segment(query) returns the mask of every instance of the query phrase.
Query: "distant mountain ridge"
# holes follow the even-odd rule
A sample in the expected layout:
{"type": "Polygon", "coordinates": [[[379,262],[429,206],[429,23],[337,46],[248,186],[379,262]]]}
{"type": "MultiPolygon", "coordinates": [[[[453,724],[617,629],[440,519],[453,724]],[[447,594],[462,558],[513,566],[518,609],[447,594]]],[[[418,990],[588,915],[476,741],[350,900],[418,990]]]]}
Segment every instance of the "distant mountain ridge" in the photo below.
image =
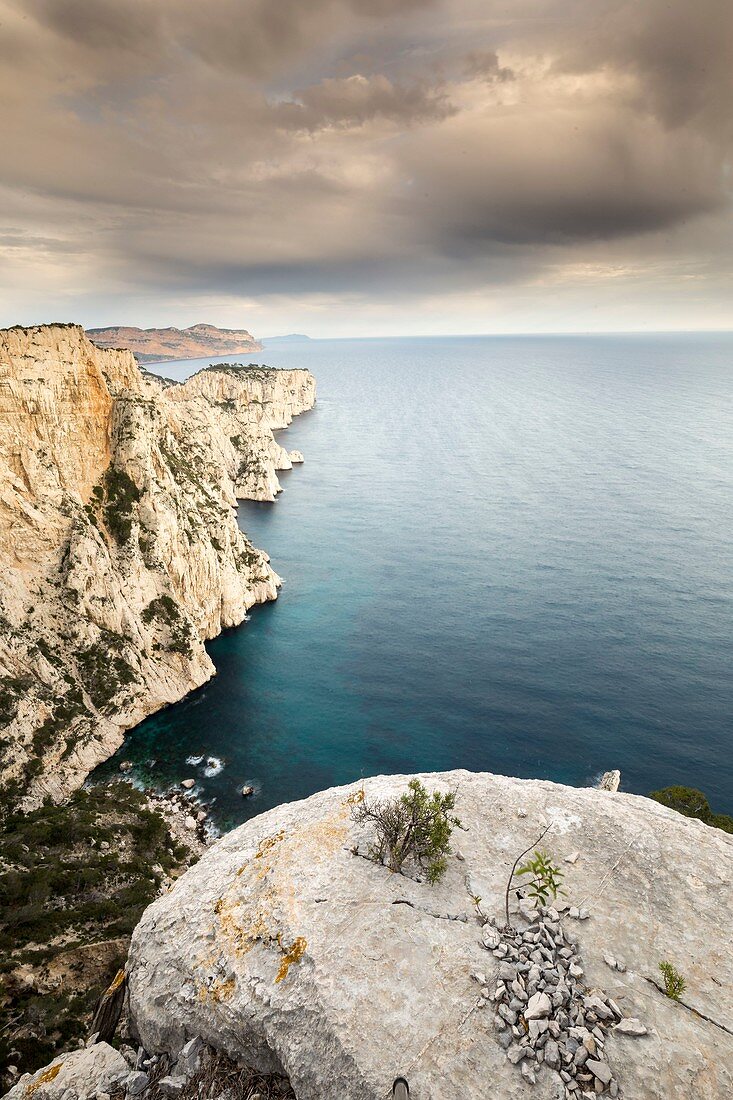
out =
{"type": "Polygon", "coordinates": [[[131,350],[139,362],[147,362],[188,359],[255,352],[263,348],[248,330],[222,329],[200,322],[183,330],[173,327],[144,329],[128,326],[116,326],[86,330],[88,337],[99,347],[131,350]]]}
{"type": "Polygon", "coordinates": [[[281,343],[298,342],[311,341],[311,337],[307,335],[298,333],[291,334],[288,334],[263,338],[263,342],[266,346],[275,343],[281,343]]]}

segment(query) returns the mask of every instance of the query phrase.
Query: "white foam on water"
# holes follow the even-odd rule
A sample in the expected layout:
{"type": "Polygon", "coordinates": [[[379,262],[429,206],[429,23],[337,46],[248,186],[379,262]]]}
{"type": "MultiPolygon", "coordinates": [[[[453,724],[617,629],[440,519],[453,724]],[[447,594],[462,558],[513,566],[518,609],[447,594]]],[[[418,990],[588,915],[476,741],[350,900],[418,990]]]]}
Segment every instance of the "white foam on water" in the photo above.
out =
{"type": "Polygon", "coordinates": [[[203,773],[205,777],[210,778],[219,774],[224,768],[224,763],[220,758],[214,757],[208,757],[203,773]]]}

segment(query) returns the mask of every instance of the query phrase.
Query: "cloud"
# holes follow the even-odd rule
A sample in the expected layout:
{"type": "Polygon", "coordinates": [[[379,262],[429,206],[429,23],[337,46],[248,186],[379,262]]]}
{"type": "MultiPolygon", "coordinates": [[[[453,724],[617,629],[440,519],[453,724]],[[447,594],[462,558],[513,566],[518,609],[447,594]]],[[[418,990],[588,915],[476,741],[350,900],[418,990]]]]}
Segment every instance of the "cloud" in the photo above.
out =
{"type": "Polygon", "coordinates": [[[481,250],[491,241],[537,244],[631,237],[680,225],[699,215],[727,208],[721,184],[721,154],[704,136],[692,131],[662,132],[650,119],[574,97],[551,112],[528,95],[527,102],[489,116],[483,111],[465,112],[431,135],[415,135],[405,148],[404,163],[414,181],[414,194],[407,201],[437,243],[459,255],[481,250]]]}
{"type": "Polygon", "coordinates": [[[490,83],[498,81],[502,82],[513,80],[515,75],[512,69],[500,64],[498,55],[495,50],[475,50],[467,54],[464,60],[464,73],[469,78],[480,78],[490,83]]]}
{"type": "Polygon", "coordinates": [[[540,285],[546,270],[590,271],[586,257],[603,243],[619,271],[637,270],[640,256],[675,270],[681,247],[692,266],[724,277],[730,216],[731,101],[733,97],[733,7],[728,0],[650,0],[640,5],[621,0],[515,0],[511,7],[494,0],[210,0],[0,0],[0,181],[6,198],[0,247],[9,284],[21,263],[29,285],[57,285],[60,257],[68,258],[75,295],[134,295],[141,284],[154,296],[201,294],[207,287],[247,296],[345,293],[373,298],[478,291],[485,286],[540,285]]]}
{"type": "Polygon", "coordinates": [[[376,119],[382,119],[405,126],[426,121],[446,118],[455,111],[442,88],[423,82],[414,82],[408,85],[395,83],[381,73],[367,78],[359,73],[346,78],[336,79],[331,78],[296,93],[293,100],[275,105],[272,116],[278,125],[294,129],[316,130],[328,126],[359,126],[376,119]]]}
{"type": "Polygon", "coordinates": [[[635,75],[637,81],[638,103],[669,127],[692,125],[729,141],[733,135],[733,117],[730,107],[733,97],[733,5],[727,0],[649,0],[641,4],[625,4],[615,0],[602,0],[587,9],[598,29],[592,34],[583,20],[563,46],[555,42],[559,53],[559,65],[568,69],[589,70],[604,65],[635,75]]]}

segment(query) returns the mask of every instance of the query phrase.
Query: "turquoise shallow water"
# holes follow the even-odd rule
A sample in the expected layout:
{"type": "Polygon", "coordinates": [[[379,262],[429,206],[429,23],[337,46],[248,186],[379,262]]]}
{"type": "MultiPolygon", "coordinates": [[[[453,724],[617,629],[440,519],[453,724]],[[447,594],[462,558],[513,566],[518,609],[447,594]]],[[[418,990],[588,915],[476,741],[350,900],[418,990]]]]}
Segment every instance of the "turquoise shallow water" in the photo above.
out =
{"type": "MultiPolygon", "coordinates": [[[[475,338],[330,341],[274,345],[259,357],[274,366],[307,366],[317,376],[319,402],[281,437],[286,446],[304,451],[305,465],[281,476],[285,491],[274,504],[241,504],[240,523],[286,581],[277,603],[253,610],[248,623],[210,643],[219,677],[190,698],[141,724],[100,775],[109,775],[128,757],[139,779],[163,786],[192,775],[223,826],[327,786],[375,773],[464,767],[587,785],[603,770],[620,767],[624,789],[641,793],[676,782],[700,786],[718,810],[733,812],[731,631],[733,594],[733,336],[475,338]],[[244,781],[254,783],[258,794],[245,802],[238,793],[244,781]]],[[[160,365],[159,372],[180,379],[201,363],[160,365]]]]}

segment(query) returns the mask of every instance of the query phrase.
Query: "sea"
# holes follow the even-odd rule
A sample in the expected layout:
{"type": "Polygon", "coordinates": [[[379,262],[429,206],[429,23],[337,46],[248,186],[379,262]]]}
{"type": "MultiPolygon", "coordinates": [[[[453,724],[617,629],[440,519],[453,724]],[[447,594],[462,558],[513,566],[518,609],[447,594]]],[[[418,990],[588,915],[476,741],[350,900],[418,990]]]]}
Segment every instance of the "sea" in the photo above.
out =
{"type": "MultiPolygon", "coordinates": [[[[164,790],[189,777],[221,830],[283,802],[372,775],[462,768],[588,786],[607,770],[620,768],[622,790],[642,794],[676,783],[699,787],[719,813],[733,810],[733,335],[726,334],[277,340],[256,357],[274,367],[306,367],[317,377],[318,405],[278,436],[282,444],[303,451],[306,463],[280,475],[283,491],[275,503],[241,502],[237,520],[255,544],[267,550],[284,583],[278,601],[252,610],[247,622],[207,646],[219,673],[209,684],[132,730],[119,753],[96,774],[109,778],[129,759],[135,781],[164,790]],[[254,797],[242,798],[244,784],[255,787],[254,797]]],[[[228,358],[152,365],[149,369],[176,379],[228,358]]]]}

